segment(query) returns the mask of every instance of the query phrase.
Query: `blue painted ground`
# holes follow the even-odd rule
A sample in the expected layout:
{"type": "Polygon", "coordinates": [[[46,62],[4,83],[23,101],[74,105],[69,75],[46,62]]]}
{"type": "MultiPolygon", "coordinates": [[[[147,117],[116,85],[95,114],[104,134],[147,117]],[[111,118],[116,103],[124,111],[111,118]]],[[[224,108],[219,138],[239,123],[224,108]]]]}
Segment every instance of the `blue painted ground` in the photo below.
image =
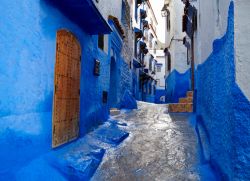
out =
{"type": "MultiPolygon", "coordinates": [[[[32,148],[34,142],[29,142],[29,140],[24,133],[11,134],[11,132],[5,137],[0,139],[6,139],[6,137],[13,142],[13,148],[11,145],[7,151],[6,149],[5,159],[1,157],[1,171],[0,180],[23,180],[42,181],[47,180],[51,181],[60,180],[89,180],[101,162],[106,150],[112,147],[115,147],[123,141],[129,134],[122,128],[127,125],[120,123],[111,119],[92,132],[74,142],[67,145],[37,156],[32,155],[32,152],[40,152],[41,150],[32,148]],[[33,158],[26,162],[24,160],[30,156],[25,153],[28,152],[33,158]],[[18,146],[25,146],[27,150],[23,149],[19,150],[18,146]],[[7,159],[13,159],[8,166],[7,159]],[[17,141],[14,139],[21,139],[25,139],[17,141]],[[20,144],[22,145],[15,145],[20,144]]],[[[29,130],[31,132],[35,129],[40,129],[35,126],[29,130]]],[[[1,149],[1,156],[3,156],[2,147],[1,149]]],[[[32,139],[32,141],[42,141],[38,140],[32,139]]]]}
{"type": "Polygon", "coordinates": [[[130,134],[128,138],[121,144],[117,147],[108,150],[101,164],[92,178],[93,181],[115,181],[119,180],[128,181],[130,180],[151,181],[157,180],[162,181],[181,181],[185,180],[198,181],[218,181],[221,179],[214,172],[209,162],[204,161],[202,152],[209,152],[205,146],[201,149],[200,139],[205,141],[204,135],[201,131],[200,136],[199,135],[195,128],[197,124],[192,120],[192,114],[167,114],[167,105],[138,102],[138,110],[135,110],[117,115],[115,119],[119,120],[127,124],[125,128],[130,134]]]}

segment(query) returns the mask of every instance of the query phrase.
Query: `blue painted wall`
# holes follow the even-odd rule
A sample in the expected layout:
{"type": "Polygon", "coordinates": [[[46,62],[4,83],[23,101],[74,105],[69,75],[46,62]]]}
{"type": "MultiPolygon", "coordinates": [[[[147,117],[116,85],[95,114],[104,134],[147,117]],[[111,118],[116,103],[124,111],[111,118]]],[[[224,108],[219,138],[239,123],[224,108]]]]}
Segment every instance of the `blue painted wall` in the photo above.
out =
{"type": "Polygon", "coordinates": [[[155,103],[155,96],[153,95],[146,95],[146,97],[144,101],[147,102],[151,103],[155,103]]]}
{"type": "Polygon", "coordinates": [[[197,114],[201,117],[209,138],[210,150],[210,162],[214,169],[221,175],[223,180],[250,180],[250,146],[249,142],[250,138],[250,103],[237,85],[235,77],[234,42],[234,9],[233,2],[231,2],[229,10],[228,21],[228,26],[226,34],[220,39],[214,41],[213,47],[213,51],[207,60],[201,65],[199,65],[196,73],[197,79],[196,90],[197,88],[197,114]]]}
{"type": "Polygon", "coordinates": [[[163,96],[166,96],[166,91],[163,89],[164,90],[156,89],[155,98],[155,103],[159,104],[166,103],[164,102],[163,102],[159,99],[163,96]]]}
{"type": "Polygon", "coordinates": [[[127,64],[122,56],[122,51],[123,41],[116,28],[116,26],[112,20],[109,20],[109,23],[113,31],[109,36],[109,56],[114,56],[114,57],[109,69],[110,71],[110,80],[112,80],[110,86],[109,91],[110,89],[111,94],[109,94],[109,106],[115,108],[120,108],[121,106],[121,100],[127,90],[132,96],[132,70],[130,69],[128,64],[127,64]],[[111,52],[113,52],[114,55],[111,55],[111,52]],[[116,72],[113,75],[112,72],[116,72]],[[116,75],[116,77],[113,76],[116,75]]]}
{"type": "Polygon", "coordinates": [[[173,70],[168,76],[166,79],[166,83],[167,87],[166,92],[166,102],[169,103],[178,103],[180,97],[186,97],[186,92],[190,90],[190,78],[191,74],[190,73],[190,69],[189,69],[184,73],[182,74],[177,71],[178,70],[173,70]]]}
{"type": "Polygon", "coordinates": [[[74,33],[80,42],[82,50],[81,72],[80,135],[82,136],[88,132],[91,128],[107,119],[108,115],[108,106],[102,103],[102,91],[109,91],[109,76],[110,58],[103,52],[97,48],[97,36],[92,36],[86,33],[80,28],[69,20],[59,11],[45,2],[37,0],[12,1],[2,0],[0,8],[0,80],[0,158],[1,162],[0,169],[0,180],[4,179],[11,180],[14,172],[35,157],[50,150],[51,150],[51,142],[52,110],[54,79],[54,70],[56,47],[56,34],[57,30],[64,28],[74,33]],[[101,69],[100,76],[93,76],[94,61],[95,57],[101,61],[101,69]]]}
{"type": "Polygon", "coordinates": [[[120,70],[121,74],[120,83],[121,84],[120,91],[120,95],[123,96],[127,90],[128,91],[129,91],[132,96],[132,83],[133,85],[132,71],[129,66],[122,57],[121,62],[120,70]]]}

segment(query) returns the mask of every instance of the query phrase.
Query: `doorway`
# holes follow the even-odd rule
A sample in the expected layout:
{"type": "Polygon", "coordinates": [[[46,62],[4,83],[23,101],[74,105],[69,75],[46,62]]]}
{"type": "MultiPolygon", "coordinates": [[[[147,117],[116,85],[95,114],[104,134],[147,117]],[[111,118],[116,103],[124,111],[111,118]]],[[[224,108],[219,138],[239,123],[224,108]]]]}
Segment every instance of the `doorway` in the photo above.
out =
{"type": "Polygon", "coordinates": [[[58,30],[56,37],[56,60],[55,64],[54,93],[53,108],[53,112],[52,129],[53,127],[52,136],[52,147],[54,148],[75,139],[79,136],[79,130],[80,108],[80,78],[81,56],[81,49],[80,44],[76,37],[70,32],[66,30],[58,30]]]}
{"type": "Polygon", "coordinates": [[[114,56],[111,57],[110,68],[110,83],[109,94],[110,94],[109,98],[110,98],[109,100],[110,108],[116,108],[117,106],[117,65],[116,60],[114,56]]]}

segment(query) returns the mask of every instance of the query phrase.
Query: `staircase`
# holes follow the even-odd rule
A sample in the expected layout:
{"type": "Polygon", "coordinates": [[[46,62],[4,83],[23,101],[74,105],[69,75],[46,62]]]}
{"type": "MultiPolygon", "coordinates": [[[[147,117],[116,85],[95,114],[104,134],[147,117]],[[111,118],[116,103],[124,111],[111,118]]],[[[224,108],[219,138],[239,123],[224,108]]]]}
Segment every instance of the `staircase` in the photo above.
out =
{"type": "Polygon", "coordinates": [[[168,104],[169,112],[172,113],[183,113],[187,112],[189,113],[193,112],[193,91],[188,91],[185,98],[181,98],[179,99],[179,103],[168,104]]]}
{"type": "Polygon", "coordinates": [[[120,110],[116,108],[111,108],[110,111],[110,115],[113,116],[120,114],[120,110]]]}

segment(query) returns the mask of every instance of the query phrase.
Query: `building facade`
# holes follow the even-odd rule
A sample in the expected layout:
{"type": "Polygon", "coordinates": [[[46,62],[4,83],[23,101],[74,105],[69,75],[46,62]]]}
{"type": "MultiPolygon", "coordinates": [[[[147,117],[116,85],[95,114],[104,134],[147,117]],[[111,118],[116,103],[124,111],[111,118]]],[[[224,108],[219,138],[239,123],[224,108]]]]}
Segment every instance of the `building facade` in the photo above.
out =
{"type": "Polygon", "coordinates": [[[142,1],[138,0],[133,2],[134,14],[132,19],[134,28],[135,36],[134,50],[133,71],[133,91],[136,98],[138,100],[149,102],[155,102],[156,86],[157,83],[155,77],[155,72],[157,61],[155,58],[157,47],[158,41],[157,36],[157,32],[156,28],[158,23],[155,14],[154,10],[151,5],[150,1],[142,1]]]}
{"type": "MultiPolygon", "coordinates": [[[[193,1],[183,0],[182,11],[176,10],[176,18],[182,21],[182,31],[186,33],[183,42],[183,46],[188,51],[182,58],[187,57],[187,63],[190,62],[190,70],[187,76],[179,75],[175,77],[175,83],[166,81],[168,89],[176,86],[177,82],[182,82],[186,84],[189,80],[188,89],[194,91],[194,101],[193,99],[196,125],[196,130],[199,135],[204,135],[201,141],[201,155],[203,160],[210,163],[213,169],[220,175],[222,180],[249,180],[250,159],[248,152],[250,148],[249,143],[250,105],[249,72],[245,69],[249,69],[249,51],[245,50],[249,47],[248,34],[247,32],[250,27],[247,19],[250,15],[248,9],[250,5],[249,1],[212,0],[214,1],[193,1]]],[[[180,93],[174,91],[169,95],[167,92],[167,99],[171,99],[172,95],[180,93]]],[[[186,66],[185,60],[182,66],[186,66]]],[[[174,102],[173,98],[170,102],[174,102]]],[[[178,49],[173,50],[178,52],[178,49]]],[[[174,52],[168,51],[172,54],[174,52]]]]}
{"type": "Polygon", "coordinates": [[[162,13],[165,18],[165,42],[166,46],[165,51],[165,60],[166,68],[165,66],[166,78],[166,103],[177,103],[181,97],[185,97],[187,91],[191,90],[191,81],[190,77],[191,73],[191,58],[190,53],[184,45],[183,47],[183,40],[186,34],[182,30],[182,17],[178,15],[183,12],[184,5],[181,1],[165,0],[164,6],[162,10],[162,13]]]}
{"type": "Polygon", "coordinates": [[[132,59],[129,55],[133,46],[132,25],[130,21],[130,7],[127,1],[117,1],[111,6],[106,6],[112,2],[86,0],[82,1],[59,1],[53,0],[31,1],[25,0],[21,2],[3,0],[0,7],[1,23],[0,37],[1,43],[0,57],[1,61],[0,85],[0,125],[1,145],[0,158],[2,162],[0,179],[13,180],[17,170],[34,158],[59,146],[83,136],[97,125],[104,122],[109,117],[109,109],[113,107],[120,108],[124,92],[131,92],[132,82],[132,72],[130,66],[132,59]]]}
{"type": "Polygon", "coordinates": [[[157,61],[155,69],[155,78],[156,82],[155,95],[155,103],[159,104],[164,103],[166,103],[166,99],[165,101],[166,96],[166,92],[165,75],[165,54],[163,50],[164,49],[157,49],[156,52],[155,56],[157,61]]]}

